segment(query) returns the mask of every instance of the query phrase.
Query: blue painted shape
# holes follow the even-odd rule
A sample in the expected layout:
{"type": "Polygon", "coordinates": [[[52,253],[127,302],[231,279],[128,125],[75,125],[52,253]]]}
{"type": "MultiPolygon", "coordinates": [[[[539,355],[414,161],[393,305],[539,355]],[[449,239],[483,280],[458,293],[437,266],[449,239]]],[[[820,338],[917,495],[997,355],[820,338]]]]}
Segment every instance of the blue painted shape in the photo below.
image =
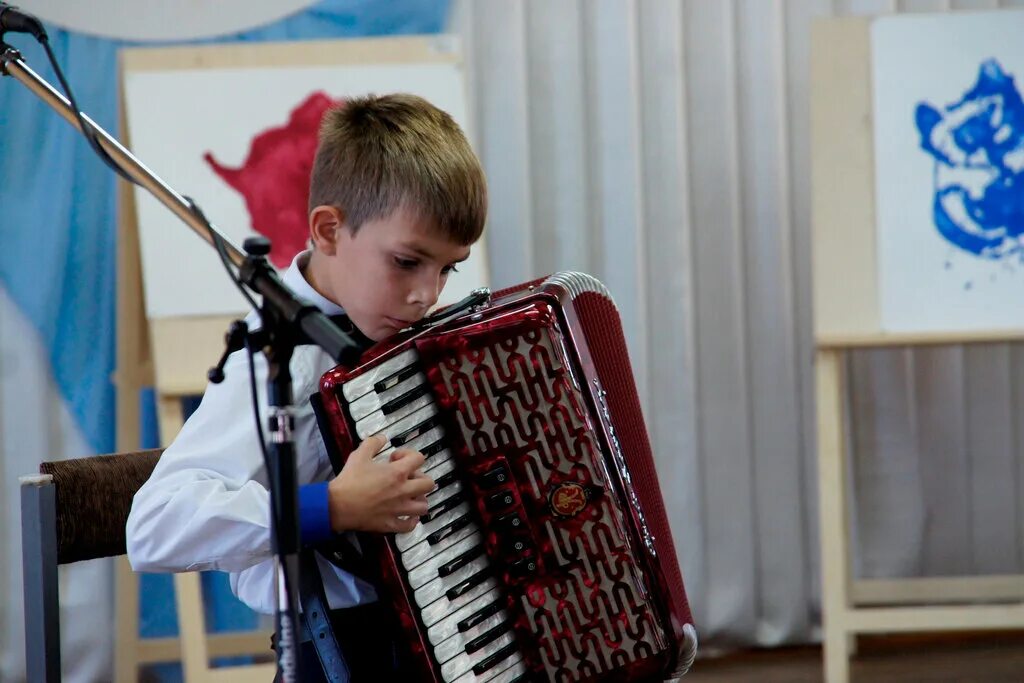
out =
{"type": "Polygon", "coordinates": [[[944,107],[921,101],[913,113],[922,149],[935,159],[933,213],[934,224],[940,235],[959,249],[989,260],[1014,258],[1024,260],[1024,103],[1011,75],[1006,73],[994,58],[980,64],[977,82],[957,101],[944,107]]]}

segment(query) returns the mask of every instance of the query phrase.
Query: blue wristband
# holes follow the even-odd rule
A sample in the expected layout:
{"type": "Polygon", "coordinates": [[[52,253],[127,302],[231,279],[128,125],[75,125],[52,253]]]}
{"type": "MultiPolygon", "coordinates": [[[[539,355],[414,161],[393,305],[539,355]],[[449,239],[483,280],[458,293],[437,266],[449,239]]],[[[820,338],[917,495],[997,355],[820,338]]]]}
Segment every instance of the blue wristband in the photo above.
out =
{"type": "Polygon", "coordinates": [[[309,546],[328,539],[333,535],[330,520],[328,497],[328,482],[301,485],[298,490],[298,500],[301,543],[305,546],[309,546]]]}

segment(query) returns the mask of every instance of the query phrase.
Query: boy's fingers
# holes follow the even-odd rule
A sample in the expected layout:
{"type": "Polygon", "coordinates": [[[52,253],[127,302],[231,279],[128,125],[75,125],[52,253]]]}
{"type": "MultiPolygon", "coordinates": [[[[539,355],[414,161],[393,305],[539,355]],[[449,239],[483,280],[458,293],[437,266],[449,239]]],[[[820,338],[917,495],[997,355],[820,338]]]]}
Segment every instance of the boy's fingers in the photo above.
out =
{"type": "Polygon", "coordinates": [[[417,515],[409,518],[396,518],[392,524],[393,527],[396,533],[407,533],[413,531],[419,523],[419,519],[417,515]]]}
{"type": "Polygon", "coordinates": [[[419,517],[426,514],[428,510],[428,505],[425,500],[419,499],[417,498],[408,500],[398,506],[398,515],[419,517]]]}
{"type": "Polygon", "coordinates": [[[387,438],[382,433],[366,438],[354,452],[364,459],[370,459],[383,449],[387,442],[387,438]]]}
{"type": "Polygon", "coordinates": [[[434,490],[435,484],[433,479],[428,476],[424,476],[408,480],[404,485],[402,491],[403,497],[414,498],[424,496],[434,490]]]}
{"type": "Polygon", "coordinates": [[[402,447],[404,448],[398,448],[392,451],[390,455],[390,462],[397,462],[403,459],[409,455],[416,452],[411,449],[402,447]]]}
{"type": "Polygon", "coordinates": [[[407,476],[412,476],[414,472],[420,468],[425,461],[425,457],[417,451],[404,450],[398,458],[393,457],[392,462],[395,466],[399,467],[407,476]]]}

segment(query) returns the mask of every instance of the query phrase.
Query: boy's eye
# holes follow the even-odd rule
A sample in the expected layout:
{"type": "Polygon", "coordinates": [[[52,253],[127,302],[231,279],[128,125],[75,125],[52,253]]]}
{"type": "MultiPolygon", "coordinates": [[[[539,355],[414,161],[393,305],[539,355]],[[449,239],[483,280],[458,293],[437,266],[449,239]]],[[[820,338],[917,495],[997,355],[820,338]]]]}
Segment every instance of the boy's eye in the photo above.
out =
{"type": "Polygon", "coordinates": [[[410,270],[416,267],[419,263],[417,260],[395,256],[394,259],[395,264],[400,268],[410,270]]]}
{"type": "Polygon", "coordinates": [[[446,266],[442,269],[442,273],[446,275],[453,272],[459,272],[456,266],[454,264],[446,266]]]}

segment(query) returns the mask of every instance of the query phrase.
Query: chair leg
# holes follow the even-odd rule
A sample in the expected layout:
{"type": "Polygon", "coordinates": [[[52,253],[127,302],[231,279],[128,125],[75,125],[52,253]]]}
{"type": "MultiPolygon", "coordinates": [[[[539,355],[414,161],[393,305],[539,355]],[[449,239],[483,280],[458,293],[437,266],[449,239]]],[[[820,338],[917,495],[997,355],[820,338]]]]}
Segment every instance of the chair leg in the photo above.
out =
{"type": "Polygon", "coordinates": [[[22,552],[23,565],[26,660],[28,680],[34,683],[60,683],[61,679],[57,543],[56,528],[55,488],[50,475],[21,477],[22,552]]]}

